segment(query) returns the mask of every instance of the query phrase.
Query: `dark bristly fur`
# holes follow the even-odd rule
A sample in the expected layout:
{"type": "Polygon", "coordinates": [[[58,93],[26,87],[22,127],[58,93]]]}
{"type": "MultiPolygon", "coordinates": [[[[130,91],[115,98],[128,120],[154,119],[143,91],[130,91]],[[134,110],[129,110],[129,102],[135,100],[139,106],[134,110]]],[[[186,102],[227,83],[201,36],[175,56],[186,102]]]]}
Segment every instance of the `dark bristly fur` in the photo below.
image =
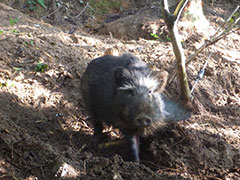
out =
{"type": "Polygon", "coordinates": [[[109,125],[112,125],[120,130],[125,136],[127,160],[135,161],[139,161],[138,148],[138,136],[148,134],[170,122],[174,122],[186,119],[190,116],[190,112],[185,109],[178,103],[166,99],[158,92],[159,88],[158,80],[153,76],[151,71],[144,62],[141,61],[136,57],[130,54],[125,54],[121,56],[114,56],[108,55],[92,60],[88,66],[82,78],[81,88],[84,101],[89,112],[92,117],[95,130],[94,131],[95,137],[101,136],[103,122],[109,125]]]}

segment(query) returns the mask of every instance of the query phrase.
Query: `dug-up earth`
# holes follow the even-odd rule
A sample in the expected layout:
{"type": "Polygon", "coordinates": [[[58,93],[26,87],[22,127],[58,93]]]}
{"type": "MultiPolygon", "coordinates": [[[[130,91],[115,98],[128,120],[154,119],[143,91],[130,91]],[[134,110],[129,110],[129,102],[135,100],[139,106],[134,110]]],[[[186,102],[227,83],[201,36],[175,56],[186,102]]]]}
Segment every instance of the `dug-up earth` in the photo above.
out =
{"type": "MultiPolygon", "coordinates": [[[[38,180],[71,179],[113,179],[120,180],[127,179],[200,180],[240,180],[240,31],[235,31],[212,46],[198,56],[187,68],[189,82],[192,86],[199,71],[208,59],[208,64],[204,78],[199,82],[194,92],[193,106],[195,110],[191,118],[183,122],[166,126],[150,137],[143,137],[140,142],[140,163],[126,162],[122,159],[121,153],[124,147],[115,147],[103,149],[96,151],[92,140],[93,130],[82,102],[80,87],[81,77],[87,65],[92,59],[103,55],[106,49],[114,47],[120,53],[131,52],[149,64],[154,69],[167,70],[171,79],[175,63],[171,43],[166,41],[148,40],[141,38],[137,40],[125,40],[115,39],[108,35],[91,34],[78,28],[74,33],[70,33],[60,28],[31,17],[5,4],[0,4],[0,162],[0,179],[7,180],[38,180]],[[20,17],[17,21],[13,23],[15,17],[20,17]]],[[[216,30],[236,6],[236,1],[222,1],[217,3],[206,11],[206,16],[210,23],[212,28],[216,30]]],[[[187,57],[194,52],[201,42],[187,37],[184,43],[184,50],[187,57]]],[[[172,83],[168,84],[164,93],[171,98],[176,98],[179,93],[179,86],[176,77],[172,83]]],[[[121,139],[121,134],[115,129],[106,126],[105,132],[109,135],[109,140],[121,139]]],[[[184,27],[180,33],[184,37],[184,27]]]]}

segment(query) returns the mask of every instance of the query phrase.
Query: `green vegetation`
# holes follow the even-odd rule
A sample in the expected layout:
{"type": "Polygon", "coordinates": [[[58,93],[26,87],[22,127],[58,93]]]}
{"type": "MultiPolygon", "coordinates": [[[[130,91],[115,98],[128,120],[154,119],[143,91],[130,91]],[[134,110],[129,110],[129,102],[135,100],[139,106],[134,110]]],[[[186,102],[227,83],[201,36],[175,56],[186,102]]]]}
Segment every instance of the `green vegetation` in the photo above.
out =
{"type": "Polygon", "coordinates": [[[239,16],[239,12],[237,12],[233,14],[233,18],[232,16],[229,21],[231,22],[229,23],[233,23],[236,17],[237,18],[239,16]]]}
{"type": "Polygon", "coordinates": [[[12,29],[7,31],[1,30],[0,31],[0,35],[11,33],[17,35],[19,35],[20,32],[16,29],[12,29]]]}
{"type": "MultiPolygon", "coordinates": [[[[165,41],[157,35],[158,34],[150,33],[150,37],[151,36],[157,40],[161,41],[165,41]]],[[[167,41],[171,41],[171,38],[167,35],[166,34],[165,38],[167,41]]]]}
{"type": "Polygon", "coordinates": [[[158,35],[156,34],[150,33],[150,35],[156,39],[160,39],[158,35]]]}
{"type": "Polygon", "coordinates": [[[43,63],[41,63],[39,62],[36,66],[34,70],[36,72],[45,72],[45,71],[48,67],[48,65],[43,63]]]}
{"type": "Polygon", "coordinates": [[[9,80],[5,81],[7,82],[0,82],[0,87],[13,87],[15,85],[9,80]]]}
{"type": "Polygon", "coordinates": [[[11,16],[9,22],[12,27],[14,25],[18,22],[19,18],[20,17],[13,18],[11,16]]]}
{"type": "Polygon", "coordinates": [[[169,41],[171,41],[171,39],[167,34],[166,39],[169,41]]]}
{"type": "Polygon", "coordinates": [[[19,34],[20,32],[16,29],[11,29],[13,30],[9,30],[9,32],[15,34],[19,34]]]}
{"type": "Polygon", "coordinates": [[[35,44],[34,40],[30,40],[29,42],[25,41],[24,44],[26,46],[34,46],[34,42],[35,44]]]}
{"type": "Polygon", "coordinates": [[[47,7],[45,5],[44,0],[28,0],[27,3],[29,7],[29,11],[30,9],[32,11],[36,9],[36,6],[38,2],[42,7],[46,9],[47,7]]]}
{"type": "Polygon", "coordinates": [[[22,70],[22,68],[14,67],[12,68],[16,71],[18,71],[22,70]]]}
{"type": "Polygon", "coordinates": [[[7,86],[7,82],[0,82],[0,87],[2,87],[7,86]]]}
{"type": "MultiPolygon", "coordinates": [[[[2,35],[10,33],[17,35],[19,35],[20,32],[16,29],[11,29],[6,31],[1,29],[0,30],[0,35],[2,35]]],[[[15,18],[10,17],[9,22],[10,25],[13,26],[18,22],[20,18],[19,17],[15,18]]]]}
{"type": "Polygon", "coordinates": [[[35,0],[28,0],[27,3],[29,7],[29,11],[30,9],[32,11],[36,9],[36,4],[35,0]]]}
{"type": "Polygon", "coordinates": [[[40,5],[44,8],[46,9],[47,8],[44,3],[44,0],[37,0],[40,5]]]}

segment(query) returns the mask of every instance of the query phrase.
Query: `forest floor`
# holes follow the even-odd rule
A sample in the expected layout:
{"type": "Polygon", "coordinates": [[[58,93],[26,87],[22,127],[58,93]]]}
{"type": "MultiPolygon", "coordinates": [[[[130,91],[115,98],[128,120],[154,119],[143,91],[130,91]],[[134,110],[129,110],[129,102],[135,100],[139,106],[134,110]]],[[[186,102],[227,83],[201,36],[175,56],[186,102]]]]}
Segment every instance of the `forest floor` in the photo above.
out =
{"type": "MultiPolygon", "coordinates": [[[[67,22],[59,25],[49,24],[54,21],[50,19],[44,21],[28,13],[24,13],[5,4],[0,3],[0,162],[0,179],[6,180],[67,179],[135,179],[194,180],[198,179],[219,180],[240,180],[240,31],[235,31],[210,47],[189,64],[187,71],[189,78],[189,82],[192,86],[200,69],[201,69],[208,58],[208,64],[204,78],[200,81],[195,90],[193,102],[195,111],[191,118],[183,122],[168,125],[151,136],[142,138],[140,142],[140,163],[125,162],[120,155],[123,148],[111,148],[95,151],[92,139],[93,131],[92,126],[88,121],[88,116],[82,102],[80,87],[81,77],[88,63],[93,59],[103,55],[107,48],[115,48],[119,53],[130,52],[149,64],[154,69],[163,69],[168,71],[171,78],[175,62],[171,42],[166,41],[148,40],[144,38],[124,40],[114,38],[109,35],[103,35],[93,32],[90,25],[81,27],[67,22]]],[[[216,30],[223,24],[224,18],[228,17],[236,6],[236,1],[219,1],[204,14],[209,21],[212,29],[216,30]]],[[[184,44],[184,49],[186,56],[192,55],[201,42],[194,35],[185,39],[184,44]]],[[[172,83],[166,86],[165,95],[175,99],[179,93],[178,81],[176,77],[172,83]]],[[[118,139],[119,135],[117,130],[107,126],[104,131],[109,135],[109,139],[118,139]]]]}

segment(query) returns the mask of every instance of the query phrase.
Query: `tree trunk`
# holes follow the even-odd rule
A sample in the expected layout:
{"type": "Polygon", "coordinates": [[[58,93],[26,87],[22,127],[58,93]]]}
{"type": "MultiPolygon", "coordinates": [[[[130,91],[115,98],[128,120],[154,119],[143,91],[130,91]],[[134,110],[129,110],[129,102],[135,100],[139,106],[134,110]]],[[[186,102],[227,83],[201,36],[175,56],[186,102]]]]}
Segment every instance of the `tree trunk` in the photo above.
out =
{"type": "MultiPolygon", "coordinates": [[[[202,32],[202,33],[209,27],[209,23],[205,16],[204,17],[203,8],[203,0],[189,0],[189,1],[187,5],[184,10],[183,15],[182,21],[185,21],[190,27],[190,24],[196,28],[198,32],[202,32]]],[[[170,8],[171,6],[175,7],[180,1],[181,0],[168,0],[170,8]]]]}

